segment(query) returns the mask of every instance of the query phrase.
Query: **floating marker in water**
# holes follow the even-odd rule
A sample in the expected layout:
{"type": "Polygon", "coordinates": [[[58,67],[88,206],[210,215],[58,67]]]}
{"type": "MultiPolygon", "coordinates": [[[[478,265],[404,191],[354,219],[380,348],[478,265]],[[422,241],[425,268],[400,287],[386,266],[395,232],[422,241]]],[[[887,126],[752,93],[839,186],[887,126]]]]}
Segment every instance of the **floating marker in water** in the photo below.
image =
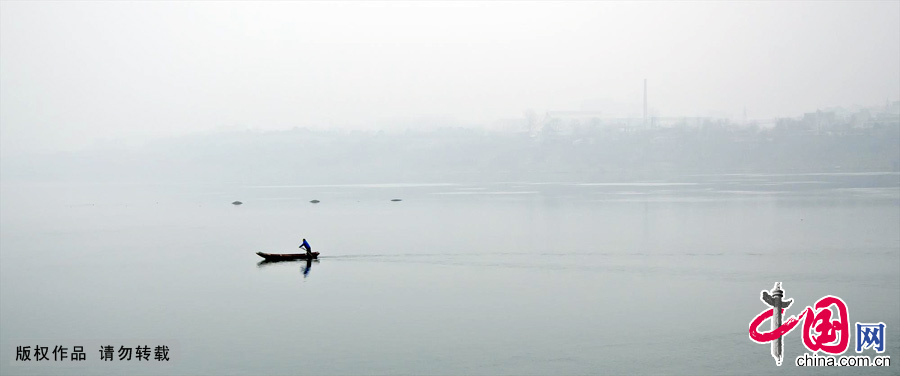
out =
{"type": "Polygon", "coordinates": [[[240,201],[235,201],[231,203],[234,205],[240,205],[244,204],[240,201]]]}
{"type": "Polygon", "coordinates": [[[309,202],[315,204],[320,202],[319,200],[313,199],[315,200],[312,200],[309,202]]]}

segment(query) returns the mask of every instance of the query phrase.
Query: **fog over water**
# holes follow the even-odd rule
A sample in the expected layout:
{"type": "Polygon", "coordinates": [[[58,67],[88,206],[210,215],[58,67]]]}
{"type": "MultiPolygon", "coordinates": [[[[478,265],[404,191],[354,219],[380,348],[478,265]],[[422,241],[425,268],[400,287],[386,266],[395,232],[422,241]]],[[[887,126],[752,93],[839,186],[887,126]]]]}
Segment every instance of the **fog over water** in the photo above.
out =
{"type": "MultiPolygon", "coordinates": [[[[897,173],[854,175],[715,175],[665,182],[583,184],[550,182],[504,183],[273,185],[195,185],[165,186],[92,184],[4,186],[0,214],[3,374],[473,374],[760,374],[775,368],[767,345],[754,344],[747,336],[748,322],[766,308],[758,294],[779,280],[796,305],[787,312],[795,315],[824,295],[837,295],[847,301],[851,321],[887,323],[887,356],[900,350],[899,320],[900,190],[897,173]],[[15,346],[52,344],[85,345],[94,362],[83,365],[19,364],[12,362],[15,346]],[[137,345],[170,345],[174,362],[166,366],[118,362],[97,365],[95,347],[137,345]],[[317,263],[292,262],[265,264],[253,252],[292,252],[304,236],[322,256],[317,263]],[[244,201],[240,207],[229,204],[236,197],[244,201]]],[[[786,337],[784,374],[848,374],[845,368],[799,368],[789,362],[805,352],[798,330],[786,337]]],[[[889,368],[865,368],[865,374],[892,374],[889,368]]]]}
{"type": "Polygon", "coordinates": [[[525,111],[594,111],[610,117],[643,116],[642,80],[648,79],[648,111],[657,116],[713,116],[758,119],[794,116],[832,106],[879,105],[900,99],[900,6],[895,2],[737,2],[715,3],[527,2],[320,3],[316,2],[214,3],[141,3],[2,2],[0,76],[2,151],[73,149],[101,142],[137,142],[145,138],[223,129],[285,130],[295,126],[352,129],[383,129],[426,126],[425,122],[467,126],[491,126],[498,120],[521,117],[525,111]]]}
{"type": "Polygon", "coordinates": [[[807,353],[800,328],[784,337],[784,365],[776,367],[769,346],[749,339],[748,323],[767,308],[759,294],[781,281],[793,316],[828,294],[846,301],[853,348],[856,323],[886,323],[884,354],[866,349],[861,355],[898,357],[900,344],[900,2],[633,3],[629,2],[242,2],[125,3],[0,1],[0,375],[162,374],[431,374],[435,375],[642,374],[895,374],[896,367],[797,367],[794,359],[807,353]],[[16,360],[22,346],[84,346],[86,362],[16,360]],[[100,360],[102,346],[168,346],[170,361],[100,360]],[[264,262],[255,252],[296,253],[304,237],[321,256],[314,262],[264,262]]]}

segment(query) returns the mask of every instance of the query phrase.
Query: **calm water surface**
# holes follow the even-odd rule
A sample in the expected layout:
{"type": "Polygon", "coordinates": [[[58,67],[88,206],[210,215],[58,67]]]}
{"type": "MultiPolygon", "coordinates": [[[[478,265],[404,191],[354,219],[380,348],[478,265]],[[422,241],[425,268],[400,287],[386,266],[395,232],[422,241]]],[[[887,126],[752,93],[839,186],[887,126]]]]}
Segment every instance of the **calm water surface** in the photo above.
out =
{"type": "Polygon", "coordinates": [[[896,368],[795,368],[792,359],[805,352],[798,329],[785,339],[785,365],[776,370],[767,345],[754,344],[747,336],[748,322],[765,308],[758,294],[779,280],[795,303],[788,313],[794,315],[826,294],[841,296],[848,304],[851,321],[887,323],[887,354],[898,362],[900,344],[900,174],[703,175],[672,181],[561,183],[306,185],[199,185],[3,184],[0,199],[0,368],[1,374],[759,374],[776,371],[782,374],[896,374],[896,368]],[[170,363],[99,362],[99,345],[168,345],[170,363]],[[15,363],[15,347],[85,345],[87,363],[15,363]],[[296,262],[260,264],[256,251],[293,253],[304,236],[322,256],[316,263],[296,262]]]}

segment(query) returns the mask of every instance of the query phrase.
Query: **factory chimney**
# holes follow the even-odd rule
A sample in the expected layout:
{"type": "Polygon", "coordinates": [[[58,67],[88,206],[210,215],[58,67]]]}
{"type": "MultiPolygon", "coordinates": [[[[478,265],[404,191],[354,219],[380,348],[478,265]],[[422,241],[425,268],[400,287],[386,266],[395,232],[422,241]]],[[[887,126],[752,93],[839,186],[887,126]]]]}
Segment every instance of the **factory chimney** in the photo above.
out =
{"type": "Polygon", "coordinates": [[[648,125],[647,101],[647,80],[645,77],[644,82],[644,86],[643,107],[643,123],[646,128],[648,125]]]}

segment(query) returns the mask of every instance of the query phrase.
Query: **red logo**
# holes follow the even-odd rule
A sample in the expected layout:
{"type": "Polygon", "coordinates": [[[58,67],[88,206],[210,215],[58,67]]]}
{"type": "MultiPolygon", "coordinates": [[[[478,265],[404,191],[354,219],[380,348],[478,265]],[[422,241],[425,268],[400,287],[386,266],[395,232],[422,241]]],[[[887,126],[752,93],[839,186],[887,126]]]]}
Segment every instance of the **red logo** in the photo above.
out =
{"type": "Polygon", "coordinates": [[[792,300],[782,301],[783,292],[780,288],[780,283],[776,283],[770,295],[768,291],[763,290],[761,296],[762,301],[773,308],[763,311],[752,320],[749,327],[749,335],[752,340],[761,344],[772,343],[772,355],[780,367],[783,356],[782,345],[782,337],[792,331],[803,320],[803,341],[806,348],[813,352],[820,351],[834,355],[840,354],[846,351],[850,343],[849,317],[846,304],[841,298],[834,296],[825,296],[818,300],[813,307],[807,306],[799,316],[791,316],[782,323],[781,319],[784,312],[791,304],[792,300]],[[772,320],[772,330],[768,332],[759,332],[759,326],[767,320],[772,320]]]}

